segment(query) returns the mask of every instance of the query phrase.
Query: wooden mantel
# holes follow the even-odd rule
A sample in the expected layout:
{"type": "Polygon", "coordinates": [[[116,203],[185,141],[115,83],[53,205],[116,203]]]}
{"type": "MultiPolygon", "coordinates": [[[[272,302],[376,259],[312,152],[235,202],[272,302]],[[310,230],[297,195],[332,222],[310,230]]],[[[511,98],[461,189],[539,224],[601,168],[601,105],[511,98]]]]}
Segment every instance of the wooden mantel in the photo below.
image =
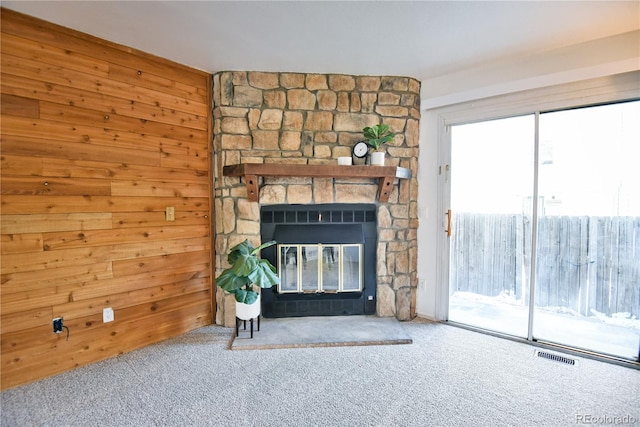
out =
{"type": "Polygon", "coordinates": [[[318,165],[273,163],[267,164],[258,164],[247,163],[224,166],[223,171],[223,176],[236,176],[244,178],[247,188],[248,200],[257,202],[259,197],[258,184],[258,177],[262,176],[279,177],[306,177],[329,178],[369,178],[378,179],[378,200],[384,203],[388,202],[395,178],[407,179],[411,177],[411,171],[405,168],[393,166],[345,165],[328,164],[318,165]]]}

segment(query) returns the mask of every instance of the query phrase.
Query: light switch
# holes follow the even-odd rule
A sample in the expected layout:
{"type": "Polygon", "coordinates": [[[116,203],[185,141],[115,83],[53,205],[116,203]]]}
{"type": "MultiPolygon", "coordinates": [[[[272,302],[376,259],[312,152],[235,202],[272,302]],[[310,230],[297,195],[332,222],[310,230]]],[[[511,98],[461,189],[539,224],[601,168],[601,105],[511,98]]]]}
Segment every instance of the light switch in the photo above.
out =
{"type": "Polygon", "coordinates": [[[175,208],[173,207],[166,207],[165,211],[165,215],[166,221],[175,221],[175,208]]]}

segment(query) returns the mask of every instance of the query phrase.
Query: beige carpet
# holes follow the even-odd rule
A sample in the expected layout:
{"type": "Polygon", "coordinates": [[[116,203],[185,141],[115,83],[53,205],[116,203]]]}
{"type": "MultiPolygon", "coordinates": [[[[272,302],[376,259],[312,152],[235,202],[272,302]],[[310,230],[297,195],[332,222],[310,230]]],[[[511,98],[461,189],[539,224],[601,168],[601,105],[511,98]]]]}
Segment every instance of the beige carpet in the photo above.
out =
{"type": "Polygon", "coordinates": [[[243,350],[314,347],[412,344],[412,340],[405,330],[401,322],[393,318],[385,318],[373,316],[328,316],[324,317],[301,317],[270,319],[262,318],[260,331],[256,331],[257,325],[255,321],[253,338],[250,338],[250,326],[248,321],[244,331],[241,324],[238,337],[233,337],[230,346],[231,350],[243,350]]]}
{"type": "MultiPolygon", "coordinates": [[[[534,426],[637,425],[640,421],[640,371],[582,358],[573,366],[535,356],[536,346],[503,339],[437,323],[415,320],[398,324],[412,337],[412,345],[390,345],[295,348],[242,351],[228,350],[232,329],[211,325],[156,344],[27,385],[4,391],[0,396],[0,426],[126,427],[179,426],[192,427],[393,427],[456,426],[491,427],[534,426]]],[[[266,321],[262,333],[269,330],[266,321]]]]}

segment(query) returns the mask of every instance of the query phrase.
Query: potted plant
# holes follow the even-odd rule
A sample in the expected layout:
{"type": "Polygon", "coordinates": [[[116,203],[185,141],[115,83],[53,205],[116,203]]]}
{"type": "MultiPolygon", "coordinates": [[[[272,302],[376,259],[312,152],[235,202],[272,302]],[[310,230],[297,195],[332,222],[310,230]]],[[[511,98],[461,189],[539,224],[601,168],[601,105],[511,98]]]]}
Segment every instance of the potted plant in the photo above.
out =
{"type": "Polygon", "coordinates": [[[273,241],[269,241],[255,248],[249,241],[245,241],[231,248],[227,258],[231,266],[223,271],[216,279],[217,286],[235,296],[236,304],[236,317],[243,320],[249,320],[258,317],[260,313],[260,296],[254,287],[263,288],[269,288],[280,283],[280,279],[276,273],[276,269],[268,260],[257,257],[261,250],[277,243],[273,241]]]}
{"type": "Polygon", "coordinates": [[[372,149],[370,165],[384,165],[384,152],[380,149],[384,144],[392,141],[396,134],[390,130],[390,126],[386,124],[377,124],[371,127],[365,127],[363,130],[365,141],[372,149]]]}

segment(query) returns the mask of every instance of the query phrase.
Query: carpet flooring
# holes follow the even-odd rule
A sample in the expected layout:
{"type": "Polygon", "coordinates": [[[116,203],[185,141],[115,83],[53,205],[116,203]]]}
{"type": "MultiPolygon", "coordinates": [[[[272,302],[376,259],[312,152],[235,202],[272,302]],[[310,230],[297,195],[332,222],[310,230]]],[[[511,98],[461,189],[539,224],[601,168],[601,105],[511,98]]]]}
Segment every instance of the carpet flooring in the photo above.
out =
{"type": "Polygon", "coordinates": [[[640,425],[640,371],[576,356],[577,364],[572,366],[534,356],[536,347],[447,325],[417,320],[400,325],[412,339],[413,344],[290,348],[238,351],[228,349],[234,330],[215,326],[204,327],[173,339],[24,386],[1,392],[1,423],[2,427],[23,426],[570,426],[589,424],[612,425],[640,425]]]}

